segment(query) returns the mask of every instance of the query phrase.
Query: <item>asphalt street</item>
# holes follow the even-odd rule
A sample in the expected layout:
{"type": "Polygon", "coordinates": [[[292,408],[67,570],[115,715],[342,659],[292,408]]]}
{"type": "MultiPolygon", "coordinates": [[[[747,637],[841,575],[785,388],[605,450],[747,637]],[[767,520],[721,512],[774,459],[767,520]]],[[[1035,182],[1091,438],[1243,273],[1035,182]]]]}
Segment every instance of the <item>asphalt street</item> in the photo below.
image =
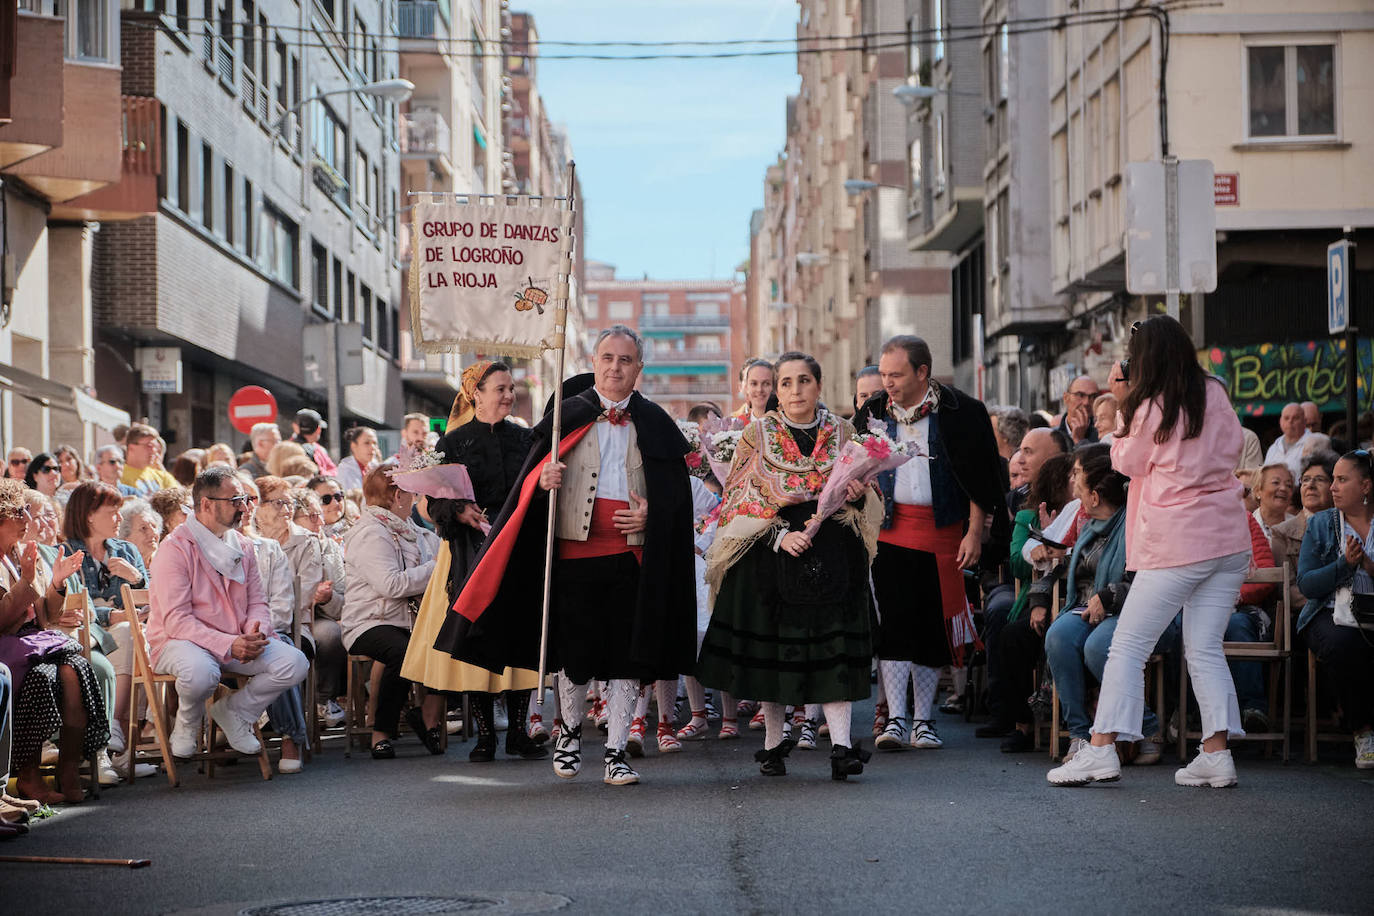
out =
{"type": "MultiPolygon", "coordinates": [[[[593,738],[581,777],[560,781],[548,761],[469,764],[464,744],[432,758],[408,735],[398,743],[398,759],[380,762],[330,745],[303,773],[262,782],[251,764],[219,770],[213,781],[191,769],[176,790],[159,777],[116,789],[36,826],[29,837],[0,845],[0,854],[149,858],[145,869],[0,864],[0,913],[182,914],[403,912],[730,913],[915,912],[1370,912],[1374,907],[1374,772],[1354,769],[1349,749],[1331,745],[1318,766],[1261,759],[1253,748],[1238,752],[1240,786],[1229,790],[1176,788],[1170,754],[1159,767],[1126,769],[1121,783],[1077,789],[1050,788],[1043,753],[1005,755],[960,720],[942,716],[943,750],[877,754],[863,775],[842,783],[829,779],[827,750],[793,753],[785,778],[763,778],[751,758],[762,735],[686,743],[681,753],[637,760],[641,785],[617,788],[601,784],[600,743],[593,738]],[[447,908],[431,902],[270,909],[271,904],[367,896],[456,898],[447,908]]],[[[871,722],[871,704],[858,704],[855,723],[871,722]]]]}

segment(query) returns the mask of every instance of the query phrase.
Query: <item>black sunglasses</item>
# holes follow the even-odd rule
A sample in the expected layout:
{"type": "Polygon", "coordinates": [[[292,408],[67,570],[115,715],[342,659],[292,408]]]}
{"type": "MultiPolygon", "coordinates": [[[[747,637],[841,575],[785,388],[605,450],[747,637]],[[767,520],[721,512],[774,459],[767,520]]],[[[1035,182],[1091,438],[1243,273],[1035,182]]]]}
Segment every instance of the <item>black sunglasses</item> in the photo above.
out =
{"type": "Polygon", "coordinates": [[[54,465],[48,465],[39,469],[34,473],[56,473],[60,470],[58,466],[54,465]]]}
{"type": "Polygon", "coordinates": [[[345,499],[344,494],[328,493],[318,495],[322,505],[328,505],[337,500],[341,502],[345,499]]]}

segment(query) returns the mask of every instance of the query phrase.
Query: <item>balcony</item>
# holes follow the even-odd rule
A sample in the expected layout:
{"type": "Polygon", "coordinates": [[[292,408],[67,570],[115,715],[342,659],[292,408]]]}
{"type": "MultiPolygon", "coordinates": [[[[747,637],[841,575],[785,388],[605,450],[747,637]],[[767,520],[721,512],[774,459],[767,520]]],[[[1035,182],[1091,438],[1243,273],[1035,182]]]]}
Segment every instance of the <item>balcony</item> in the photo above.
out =
{"type": "Polygon", "coordinates": [[[672,350],[648,350],[645,354],[645,363],[652,365],[688,365],[697,364],[714,366],[729,365],[730,355],[728,350],[718,349],[676,349],[672,350]]]}
{"type": "Polygon", "coordinates": [[[670,314],[668,315],[642,315],[639,320],[639,329],[643,331],[666,330],[724,330],[730,327],[729,315],[700,315],[670,314]]]}
{"type": "Polygon", "coordinates": [[[400,145],[403,160],[424,160],[432,162],[449,175],[453,172],[450,156],[452,145],[451,130],[448,123],[439,112],[437,105],[412,105],[411,110],[400,114],[400,145]]]}
{"type": "Polygon", "coordinates": [[[53,214],[56,218],[88,220],[114,220],[131,218],[156,211],[158,207],[158,178],[160,174],[162,145],[161,128],[161,104],[156,98],[123,95],[121,127],[122,164],[120,181],[54,207],[53,214]]]}
{"type": "Polygon", "coordinates": [[[402,39],[432,39],[445,37],[446,29],[440,11],[440,4],[434,0],[400,0],[397,6],[398,36],[402,39]]]}
{"type": "Polygon", "coordinates": [[[645,396],[703,400],[706,399],[728,399],[733,395],[728,382],[709,378],[657,377],[646,376],[640,380],[639,389],[645,396]]]}
{"type": "Polygon", "coordinates": [[[63,140],[63,120],[61,116],[64,94],[64,23],[60,19],[18,14],[14,52],[14,75],[0,85],[0,116],[3,120],[0,130],[0,169],[61,145],[63,140]]]}

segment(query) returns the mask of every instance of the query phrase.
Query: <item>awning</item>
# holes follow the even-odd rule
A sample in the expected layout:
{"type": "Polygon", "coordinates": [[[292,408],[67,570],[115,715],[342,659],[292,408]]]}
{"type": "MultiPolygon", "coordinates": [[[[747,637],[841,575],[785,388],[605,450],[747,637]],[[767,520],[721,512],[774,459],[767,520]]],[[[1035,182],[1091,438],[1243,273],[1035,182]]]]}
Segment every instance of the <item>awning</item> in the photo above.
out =
{"type": "Polygon", "coordinates": [[[81,420],[110,430],[119,425],[128,425],[131,421],[129,413],[99,400],[72,386],[58,382],[19,368],[0,363],[0,387],[7,388],[17,395],[51,408],[77,414],[81,420]]]}

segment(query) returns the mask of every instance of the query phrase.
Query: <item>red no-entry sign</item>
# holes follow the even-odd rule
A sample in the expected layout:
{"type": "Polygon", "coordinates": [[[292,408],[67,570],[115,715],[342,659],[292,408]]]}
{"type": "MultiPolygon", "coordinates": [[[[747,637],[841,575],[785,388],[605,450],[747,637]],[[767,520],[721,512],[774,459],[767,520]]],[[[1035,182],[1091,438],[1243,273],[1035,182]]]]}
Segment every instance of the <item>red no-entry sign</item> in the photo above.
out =
{"type": "Polygon", "coordinates": [[[271,392],[259,386],[244,386],[236,391],[229,401],[228,412],[231,423],[235,429],[246,435],[250,433],[252,426],[258,423],[275,422],[278,414],[277,402],[271,392]]]}

